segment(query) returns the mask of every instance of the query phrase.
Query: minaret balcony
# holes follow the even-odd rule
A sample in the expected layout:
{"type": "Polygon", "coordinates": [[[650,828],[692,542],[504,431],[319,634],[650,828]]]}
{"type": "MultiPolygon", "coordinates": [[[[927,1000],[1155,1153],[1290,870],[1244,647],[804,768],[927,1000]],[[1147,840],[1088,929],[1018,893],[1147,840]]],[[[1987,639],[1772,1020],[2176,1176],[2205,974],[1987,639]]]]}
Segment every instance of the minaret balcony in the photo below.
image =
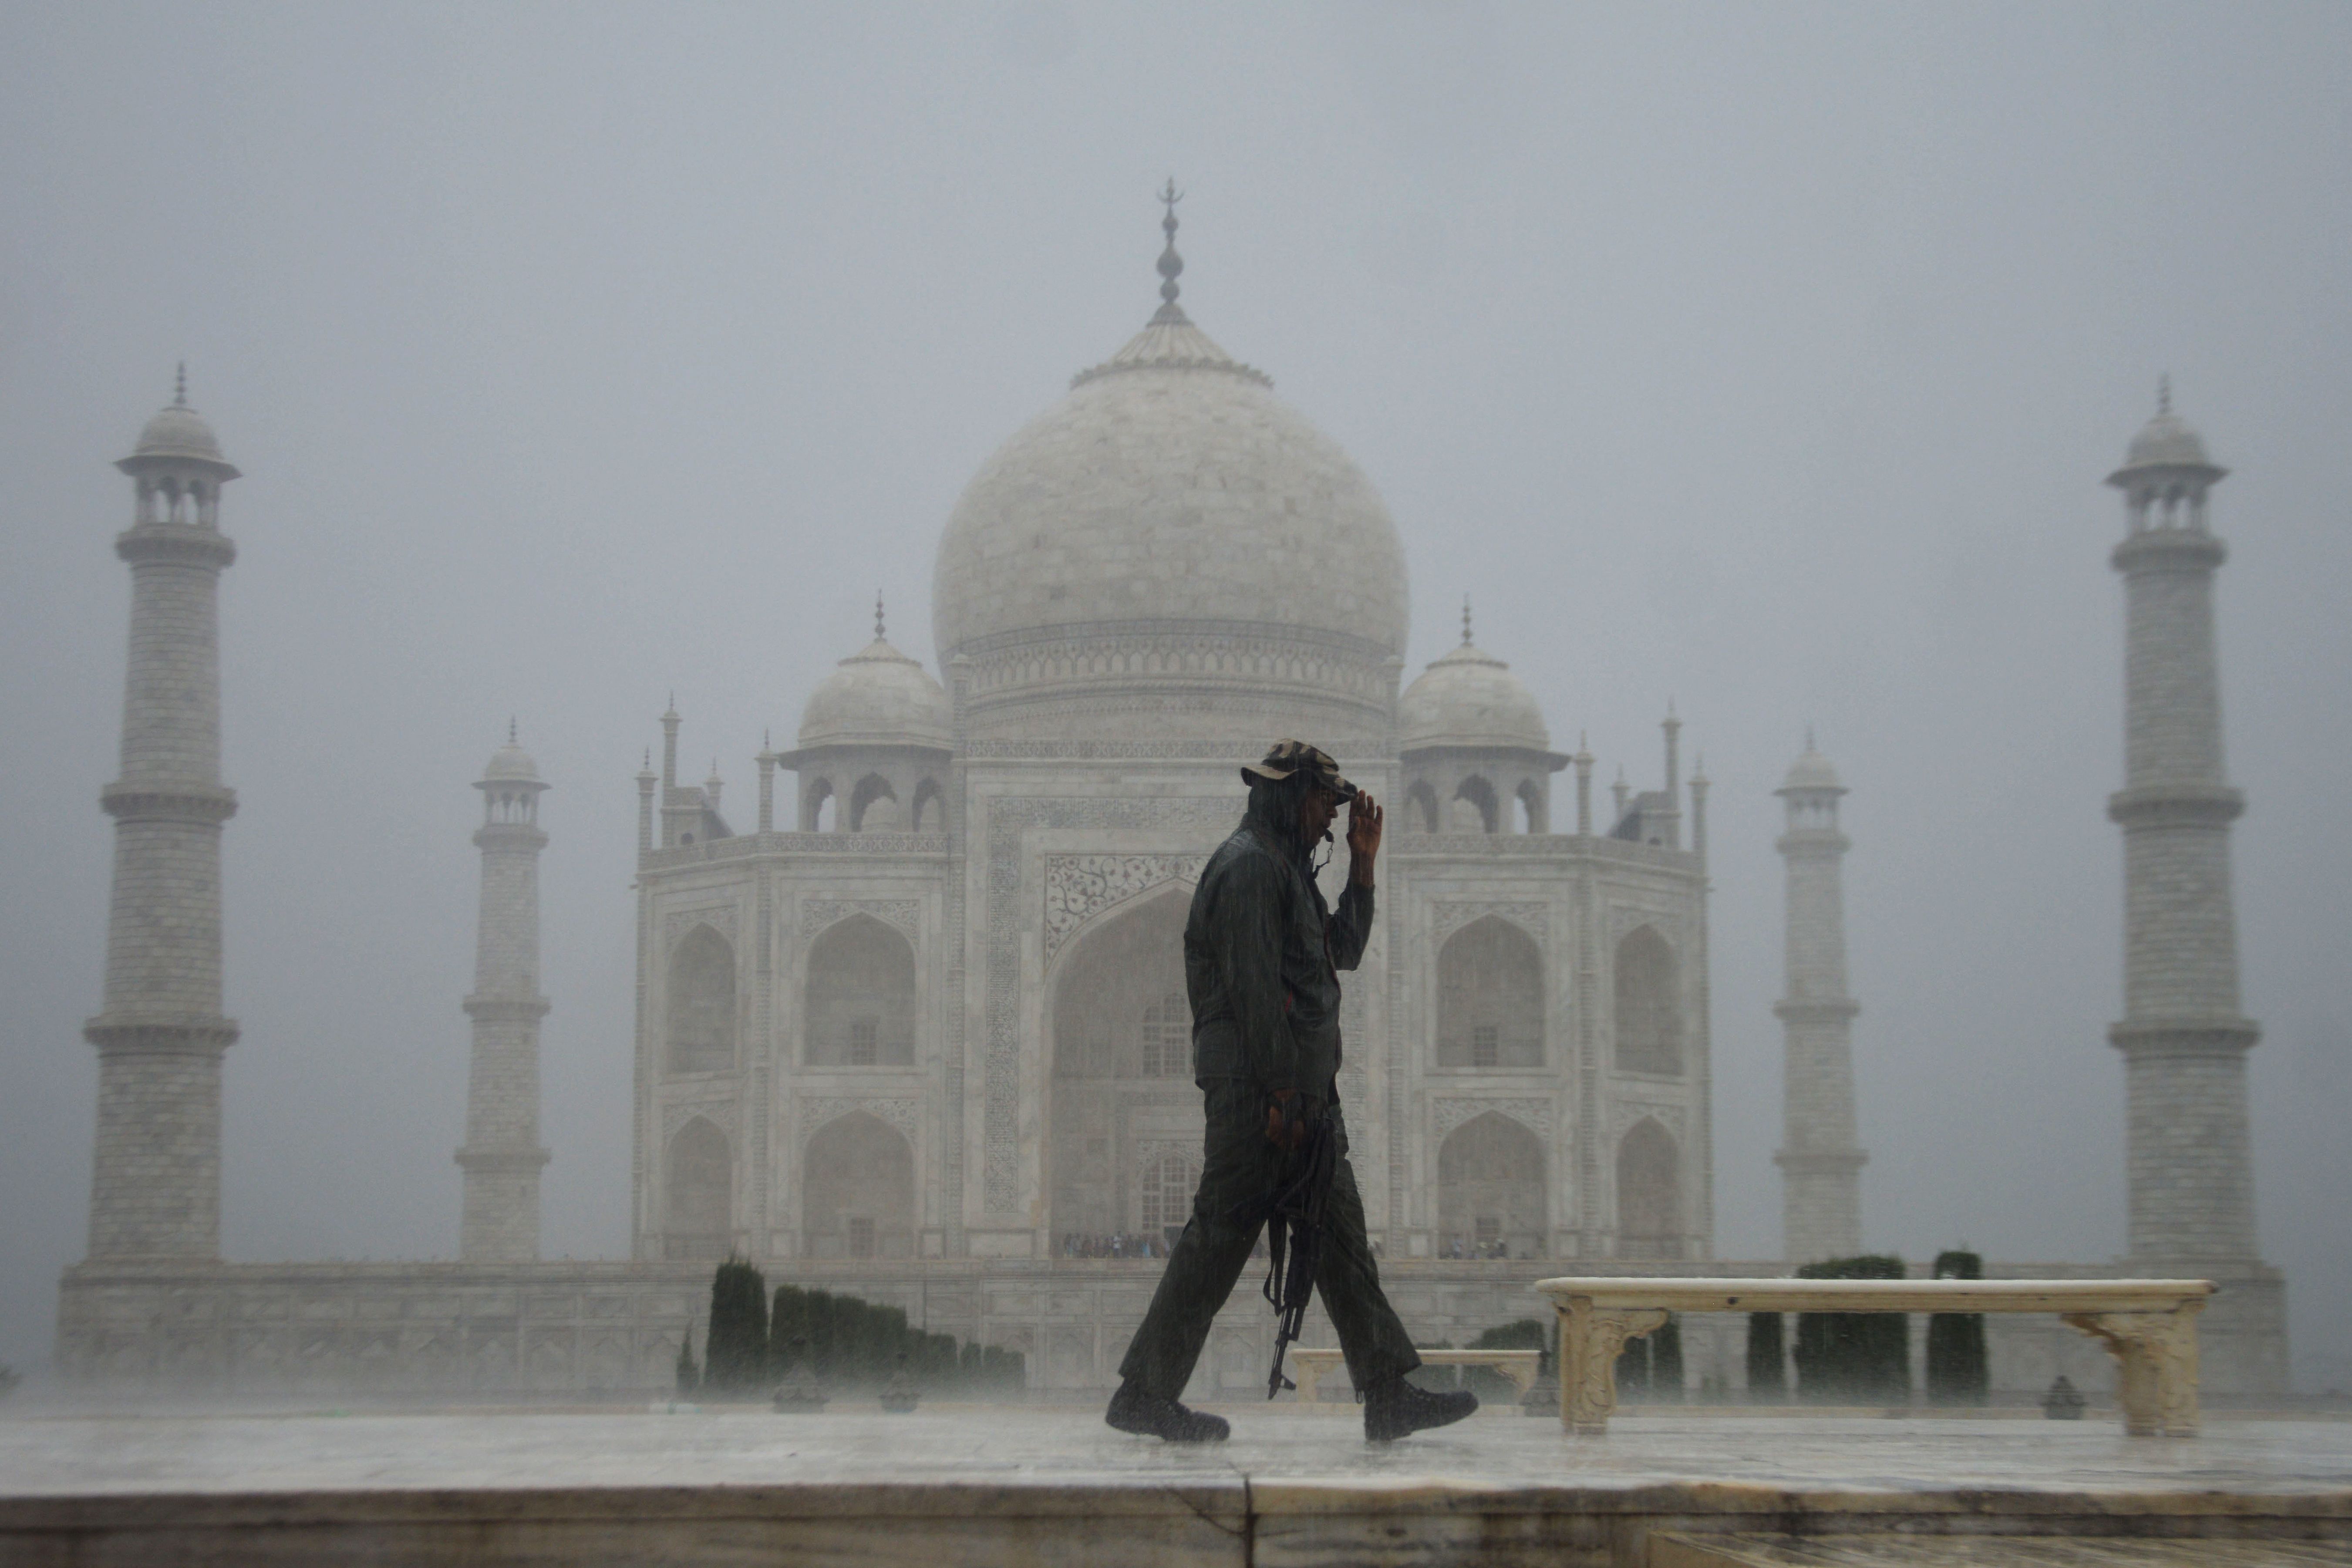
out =
{"type": "Polygon", "coordinates": [[[152,521],[140,524],[116,536],[115,550],[120,558],[130,563],[164,563],[222,569],[233,564],[236,552],[234,542],[212,525],[152,521]]]}
{"type": "Polygon", "coordinates": [[[172,821],[218,824],[232,816],[238,808],[235,791],[222,786],[131,784],[119,781],[101,790],[101,809],[118,821],[172,821]]]}
{"type": "Polygon", "coordinates": [[[2225,826],[2245,811],[2242,792],[2229,786],[2185,783],[2177,784],[2152,784],[2125,789],[2110,795],[2107,811],[2111,820],[2126,827],[2225,826]]]}

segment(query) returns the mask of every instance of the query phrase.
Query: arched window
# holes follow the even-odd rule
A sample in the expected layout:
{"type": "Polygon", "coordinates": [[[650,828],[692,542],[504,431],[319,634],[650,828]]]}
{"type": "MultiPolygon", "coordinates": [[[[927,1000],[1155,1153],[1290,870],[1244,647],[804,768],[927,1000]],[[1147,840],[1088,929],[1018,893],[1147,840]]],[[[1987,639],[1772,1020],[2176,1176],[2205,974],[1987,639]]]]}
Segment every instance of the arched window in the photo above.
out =
{"type": "Polygon", "coordinates": [[[829,780],[820,777],[807,784],[803,798],[800,827],[803,832],[827,832],[834,830],[835,809],[835,792],[829,780]]]}
{"type": "Polygon", "coordinates": [[[1625,1135],[1617,1156],[1618,1253],[1622,1258],[1675,1258],[1683,1256],[1679,1156],[1674,1139],[1654,1118],[1644,1118],[1625,1135]]]}
{"type": "Polygon", "coordinates": [[[1497,799],[1492,784],[1482,776],[1473,775],[1463,780],[1455,792],[1453,809],[1454,818],[1449,824],[1450,831],[1495,833],[1498,826],[1497,799]]]}
{"type": "Polygon", "coordinates": [[[1544,1061],[1544,964],[1534,942],[1520,927],[1497,916],[1486,916],[1464,927],[1444,942],[1438,958],[1437,1065],[1443,1068],[1535,1068],[1544,1061]]]}
{"type": "Polygon", "coordinates": [[[666,1258],[684,1259],[723,1258],[730,1251],[732,1225],[732,1170],[727,1137],[707,1118],[694,1117],[670,1139],[666,1159],[664,1248],[666,1258]]]}
{"type": "Polygon", "coordinates": [[[911,832],[937,833],[944,830],[943,799],[936,781],[927,778],[919,783],[915,792],[909,825],[911,832]]]}
{"type": "Polygon", "coordinates": [[[736,965],[731,945],[709,925],[698,925],[672,952],[667,980],[668,1067],[673,1073],[731,1071],[736,1060],[736,965]]]}
{"type": "Polygon", "coordinates": [[[1143,1008],[1141,1026],[1141,1076],[1148,1078],[1190,1078],[1192,1069],[1191,1054],[1192,1013],[1187,998],[1181,992],[1166,995],[1143,1008]]]}
{"type": "Polygon", "coordinates": [[[1446,1258],[1540,1257],[1547,1230],[1545,1152],[1536,1135],[1518,1121],[1490,1110],[1465,1123],[1446,1138],[1439,1151],[1440,1255],[1446,1258]]]}
{"type": "Polygon", "coordinates": [[[1678,966],[1674,952],[1654,926],[1643,925],[1627,935],[1617,946],[1613,971],[1616,1027],[1615,1063],[1622,1069],[1671,1075],[1682,1072],[1682,1047],[1678,996],[1678,966]]]}
{"type": "Polygon", "coordinates": [[[1080,931],[1055,962],[1049,1004],[1052,1071],[1046,1140],[1050,1193],[1049,1226],[1055,1235],[1108,1236],[1138,1226],[1137,1182],[1144,1167],[1139,1142],[1199,1138],[1200,1099],[1190,1087],[1190,1011],[1184,990],[1182,935],[1189,900],[1182,886],[1171,886],[1139,899],[1080,931]]]}
{"type": "Polygon", "coordinates": [[[1402,826],[1409,830],[1417,830],[1433,834],[1440,831],[1440,814],[1439,804],[1433,788],[1425,779],[1414,783],[1407,792],[1408,809],[1402,826]]]}
{"type": "Polygon", "coordinates": [[[810,1065],[838,1067],[906,1066],[913,1064],[916,1019],[916,965],[913,947],[903,934],[870,916],[859,914],[827,929],[810,950],[806,987],[806,1058],[810,1065]]]}
{"type": "Polygon", "coordinates": [[[1140,1229],[1148,1236],[1160,1237],[1171,1241],[1187,1222],[1201,1174],[1200,1162],[1181,1154],[1169,1152],[1155,1159],[1145,1167],[1140,1185],[1140,1229]]]}
{"type": "Polygon", "coordinates": [[[856,1110],[828,1124],[809,1140],[803,1157],[803,1221],[808,1256],[819,1258],[908,1258],[914,1255],[916,1209],[912,1149],[905,1136],[869,1113],[856,1110]]]}
{"type": "Polygon", "coordinates": [[[1516,794],[1515,830],[1524,834],[1540,834],[1548,831],[1547,815],[1542,790],[1534,779],[1524,780],[1516,794]]]}
{"type": "Polygon", "coordinates": [[[900,824],[897,795],[891,784],[879,774],[867,774],[855,786],[850,804],[850,829],[854,832],[882,832],[898,830],[900,824]]]}

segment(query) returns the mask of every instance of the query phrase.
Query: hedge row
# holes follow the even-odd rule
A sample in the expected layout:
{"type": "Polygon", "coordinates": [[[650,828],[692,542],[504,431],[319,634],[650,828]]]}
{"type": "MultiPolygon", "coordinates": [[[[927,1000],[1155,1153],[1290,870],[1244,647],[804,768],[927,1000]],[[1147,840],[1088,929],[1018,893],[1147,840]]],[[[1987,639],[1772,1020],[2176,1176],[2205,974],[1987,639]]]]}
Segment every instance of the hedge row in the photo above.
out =
{"type": "Polygon", "coordinates": [[[822,1382],[836,1391],[878,1386],[903,1363],[925,1393],[934,1396],[1018,1394],[1025,1385],[1025,1361],[1022,1353],[924,1331],[908,1324],[903,1310],[824,1291],[782,1285],[770,1300],[761,1271],[740,1257],[720,1264],[713,1279],[709,1338],[702,1366],[695,1366],[690,1331],[677,1363],[678,1391],[751,1394],[772,1386],[803,1355],[822,1382]]]}

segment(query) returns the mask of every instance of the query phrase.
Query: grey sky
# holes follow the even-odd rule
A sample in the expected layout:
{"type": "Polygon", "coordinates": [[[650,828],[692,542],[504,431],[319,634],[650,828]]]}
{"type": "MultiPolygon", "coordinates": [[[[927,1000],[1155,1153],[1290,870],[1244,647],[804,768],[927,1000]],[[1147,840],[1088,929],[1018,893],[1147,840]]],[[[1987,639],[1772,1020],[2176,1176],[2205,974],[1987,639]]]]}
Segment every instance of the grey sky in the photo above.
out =
{"type": "Polygon", "coordinates": [[[1868,1241],[1917,1258],[1964,1238],[2000,1258],[2107,1258],[2122,1248],[2119,842],[2102,808],[2120,779],[2120,503],[2098,483],[2150,409],[2159,370],[2231,478],[2216,495],[2230,770],[2252,804],[2235,838],[2265,1255],[2288,1269],[2298,1382],[2352,1387],[2352,833],[2340,792],[2352,746],[2344,428],[2352,402],[2352,10],[2329,5],[1087,8],[1035,4],[961,8],[9,5],[0,21],[0,1360],[47,1358],[58,1270],[82,1250],[95,1068],[78,1026],[98,1005],[127,584],[108,542],[130,516],[123,456],[181,358],[242,479],[222,514],[243,553],[224,582],[229,1005],[225,1243],[232,1258],[450,1256],[456,1238],[479,768],[513,712],[545,775],[547,1247],[607,1257],[626,1247],[634,772],[675,687],[695,777],[715,754],[741,816],[764,728],[788,738],[807,689],[863,639],[878,585],[899,646],[928,661],[930,553],[958,489],[988,452],[1149,315],[1160,180],[1184,184],[1185,306],[1362,463],[1400,521],[1414,576],[1413,668],[1445,649],[1468,591],[1483,644],[1529,679],[1555,734],[1651,784],[1670,694],[1712,776],[1718,1248],[1765,1257],[1778,1247],[1779,779],[1811,721],[1844,773],[1868,1241]]]}

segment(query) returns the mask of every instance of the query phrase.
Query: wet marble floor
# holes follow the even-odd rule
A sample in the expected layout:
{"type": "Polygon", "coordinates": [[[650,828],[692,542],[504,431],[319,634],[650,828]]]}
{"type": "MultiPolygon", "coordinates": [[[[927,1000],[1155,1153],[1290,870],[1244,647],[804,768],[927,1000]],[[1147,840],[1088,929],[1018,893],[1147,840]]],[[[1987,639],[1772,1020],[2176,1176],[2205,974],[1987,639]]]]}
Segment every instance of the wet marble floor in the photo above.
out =
{"type": "Polygon", "coordinates": [[[1387,1446],[1366,1445],[1351,1415],[1261,1405],[1224,1406],[1235,1434],[1226,1444],[1185,1449],[1108,1431],[1091,1410],[938,1405],[904,1416],[840,1401],[823,1415],[780,1415],[758,1407],[547,1412],[25,1414],[0,1419],[0,1564],[302,1563],[357,1555],[380,1563],[1001,1563],[1241,1564],[1515,1563],[1643,1568],[1652,1533],[1759,1531],[2126,1536],[2352,1541],[2352,1422],[2215,1419],[2197,1439],[2132,1438],[2108,1423],[1654,1415],[1619,1421],[1606,1437],[1571,1438],[1555,1422],[1502,1411],[1387,1446]]]}

